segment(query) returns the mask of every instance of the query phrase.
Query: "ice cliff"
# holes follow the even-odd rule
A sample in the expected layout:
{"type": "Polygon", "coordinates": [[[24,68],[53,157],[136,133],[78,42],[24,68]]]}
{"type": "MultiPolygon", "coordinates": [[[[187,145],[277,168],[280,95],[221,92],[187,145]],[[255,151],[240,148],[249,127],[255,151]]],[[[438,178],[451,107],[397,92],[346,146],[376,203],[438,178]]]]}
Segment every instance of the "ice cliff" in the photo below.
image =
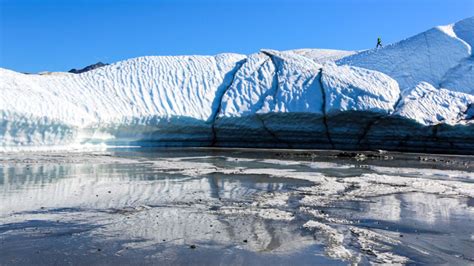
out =
{"type": "Polygon", "coordinates": [[[252,55],[222,54],[214,56],[147,56],[119,62],[79,74],[63,73],[51,73],[47,75],[27,75],[0,68],[0,149],[15,149],[23,147],[52,147],[102,143],[112,145],[254,147],[354,149],[381,149],[430,152],[474,153],[474,60],[471,47],[474,42],[474,16],[451,25],[436,27],[420,34],[382,48],[357,52],[313,49],[279,51],[264,49],[252,55]]]}

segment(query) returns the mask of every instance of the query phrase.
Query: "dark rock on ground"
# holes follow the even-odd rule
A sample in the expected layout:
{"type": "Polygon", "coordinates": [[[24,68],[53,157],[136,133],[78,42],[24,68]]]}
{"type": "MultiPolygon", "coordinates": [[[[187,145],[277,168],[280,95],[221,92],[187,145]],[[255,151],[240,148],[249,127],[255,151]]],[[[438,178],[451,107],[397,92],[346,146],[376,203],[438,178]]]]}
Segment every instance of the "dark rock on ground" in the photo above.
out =
{"type": "Polygon", "coordinates": [[[93,70],[94,69],[109,65],[110,64],[99,62],[98,63],[87,66],[81,69],[74,69],[74,68],[68,71],[70,73],[78,74],[93,70]]]}

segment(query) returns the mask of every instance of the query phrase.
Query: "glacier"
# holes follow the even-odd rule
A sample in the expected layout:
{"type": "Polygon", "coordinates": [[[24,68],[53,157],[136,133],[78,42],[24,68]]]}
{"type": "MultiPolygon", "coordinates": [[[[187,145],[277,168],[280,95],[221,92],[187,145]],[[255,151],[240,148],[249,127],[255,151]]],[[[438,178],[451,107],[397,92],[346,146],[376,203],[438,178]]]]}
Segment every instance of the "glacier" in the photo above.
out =
{"type": "Polygon", "coordinates": [[[0,150],[10,150],[47,147],[75,147],[82,145],[236,147],[306,148],[354,150],[382,149],[415,152],[474,153],[474,57],[471,50],[474,40],[474,16],[449,25],[436,27],[414,36],[382,48],[362,51],[344,51],[321,49],[305,49],[282,51],[268,49],[249,55],[227,53],[213,56],[147,56],[126,60],[78,74],[58,72],[38,74],[23,74],[0,67],[0,150]]]}

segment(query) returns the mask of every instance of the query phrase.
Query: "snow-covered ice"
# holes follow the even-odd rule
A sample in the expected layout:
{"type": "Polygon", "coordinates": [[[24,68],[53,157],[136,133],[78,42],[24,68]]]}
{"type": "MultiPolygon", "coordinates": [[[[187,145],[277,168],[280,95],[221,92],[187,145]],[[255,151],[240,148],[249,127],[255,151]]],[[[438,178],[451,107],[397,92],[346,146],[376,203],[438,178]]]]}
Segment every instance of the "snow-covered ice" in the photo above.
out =
{"type": "Polygon", "coordinates": [[[474,16],[453,24],[434,28],[383,48],[363,51],[342,51],[318,49],[303,49],[287,51],[264,49],[253,55],[223,54],[212,56],[146,56],[119,62],[80,74],[61,73],[27,75],[0,68],[0,146],[2,150],[47,147],[51,149],[86,145],[193,146],[280,147],[296,148],[385,149],[413,151],[473,153],[474,143],[474,74],[472,50],[474,31],[474,16]]]}

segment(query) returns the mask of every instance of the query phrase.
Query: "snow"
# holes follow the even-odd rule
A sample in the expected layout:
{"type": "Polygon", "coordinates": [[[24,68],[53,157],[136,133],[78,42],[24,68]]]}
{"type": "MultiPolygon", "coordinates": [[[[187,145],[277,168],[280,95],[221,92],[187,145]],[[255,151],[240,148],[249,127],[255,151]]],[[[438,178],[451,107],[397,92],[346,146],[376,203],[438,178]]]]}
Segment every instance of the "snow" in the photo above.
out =
{"type": "Polygon", "coordinates": [[[81,129],[93,128],[92,135],[99,129],[114,125],[155,124],[172,117],[178,118],[183,117],[192,118],[202,123],[208,119],[212,112],[216,94],[230,81],[229,74],[245,56],[233,54],[223,54],[215,56],[146,57],[137,58],[121,62],[78,75],[70,74],[59,76],[25,75],[0,68],[0,115],[2,123],[0,140],[1,146],[18,145],[56,145],[70,143],[80,139],[81,129]]]}
{"type": "Polygon", "coordinates": [[[262,95],[269,93],[273,82],[273,72],[275,72],[275,68],[269,57],[261,53],[249,55],[246,62],[237,72],[233,83],[223,96],[221,108],[219,112],[219,116],[223,116],[238,117],[256,113],[261,108],[262,102],[262,95]]]}
{"type": "Polygon", "coordinates": [[[343,234],[339,232],[335,229],[325,224],[316,221],[310,220],[303,225],[304,228],[317,230],[321,234],[325,235],[327,239],[328,245],[325,250],[328,256],[334,258],[338,258],[348,260],[352,258],[352,253],[347,249],[343,246],[344,236],[343,234]]]}
{"type": "Polygon", "coordinates": [[[296,53],[282,52],[271,50],[263,50],[263,54],[251,55],[242,68],[238,71],[234,82],[222,99],[222,107],[219,113],[221,117],[226,116],[244,116],[259,113],[296,113],[300,112],[317,114],[321,115],[325,113],[352,110],[362,110],[386,112],[391,111],[399,96],[399,89],[396,81],[382,73],[356,67],[344,66],[337,66],[332,61],[322,65],[314,62],[296,53]],[[327,98],[324,111],[323,108],[323,90],[327,98]],[[272,72],[277,72],[274,81],[272,72]]]}
{"type": "MultiPolygon", "coordinates": [[[[474,45],[474,35],[472,34],[472,30],[474,27],[474,17],[470,17],[465,19],[458,22],[453,26],[453,30],[458,37],[462,39],[466,42],[471,46],[471,50],[474,45]]],[[[471,52],[472,54],[472,49],[471,52]]]]}
{"type": "Polygon", "coordinates": [[[400,91],[397,82],[388,76],[382,73],[361,68],[348,66],[341,66],[339,67],[334,64],[329,64],[324,67],[322,80],[326,93],[326,113],[333,113],[352,110],[353,111],[371,111],[379,113],[390,113],[392,112],[399,97],[400,91]]]}
{"type": "Polygon", "coordinates": [[[322,99],[322,94],[321,90],[317,88],[317,76],[319,72],[320,66],[311,60],[301,56],[296,55],[289,55],[272,50],[263,50],[263,52],[269,56],[273,62],[276,68],[276,78],[272,94],[265,97],[263,105],[260,111],[262,113],[294,112],[321,113],[322,99]]]}
{"type": "Polygon", "coordinates": [[[353,51],[336,50],[328,49],[295,49],[297,50],[293,50],[285,51],[285,52],[297,54],[311,59],[317,63],[323,64],[329,62],[334,62],[347,56],[355,54],[357,52],[353,51]]]}
{"type": "Polygon", "coordinates": [[[33,75],[29,76],[5,70],[1,71],[2,109],[19,113],[29,113],[39,117],[46,117],[59,120],[69,124],[78,125],[101,121],[120,121],[127,118],[137,117],[141,118],[154,115],[165,116],[185,116],[201,119],[207,119],[212,111],[211,106],[218,88],[230,80],[225,79],[225,75],[233,70],[237,61],[244,59],[243,55],[227,54],[213,56],[148,57],[142,57],[128,60],[78,75],[69,74],[61,77],[54,77],[33,75]]]}
{"type": "MultiPolygon", "coordinates": [[[[389,45],[381,49],[373,49],[340,59],[337,63],[342,65],[346,64],[379,71],[388,75],[397,80],[401,89],[404,90],[411,88],[422,82],[428,82],[437,88],[440,83],[447,72],[458,65],[464,59],[470,57],[471,53],[471,47],[464,41],[454,34],[452,26],[436,27],[420,34],[394,44],[389,45]]],[[[470,28],[470,32],[474,32],[474,28],[470,28]]]]}
{"type": "Polygon", "coordinates": [[[414,120],[421,124],[430,125],[444,122],[445,123],[453,125],[466,118],[467,117],[461,115],[467,112],[469,105],[474,102],[474,95],[470,95],[461,93],[454,92],[444,89],[437,89],[427,83],[424,82],[419,84],[414,88],[406,93],[401,102],[396,114],[406,118],[409,118],[414,120]]]}
{"type": "MultiPolygon", "coordinates": [[[[474,34],[474,17],[450,25],[436,27],[407,39],[381,48],[358,52],[321,49],[305,49],[282,51],[264,49],[252,55],[222,54],[211,56],[146,56],[119,62],[81,74],[55,73],[40,75],[27,75],[0,68],[0,146],[4,150],[23,149],[27,147],[79,147],[83,144],[157,146],[246,146],[357,149],[366,148],[362,144],[381,149],[386,148],[384,138],[389,132],[379,126],[402,121],[408,126],[397,129],[390,138],[412,135],[420,141],[424,149],[437,148],[436,143],[426,139],[426,127],[441,124],[451,125],[443,133],[454,146],[466,146],[456,152],[469,152],[474,144],[474,134],[471,129],[474,110],[474,67],[471,47],[474,34]]],[[[396,144],[392,141],[390,148],[405,149],[414,146],[403,142],[396,144]]],[[[445,151],[454,152],[446,146],[445,151]]]]}
{"type": "Polygon", "coordinates": [[[458,65],[447,72],[445,76],[440,85],[441,87],[445,88],[449,88],[454,91],[461,92],[469,94],[474,95],[474,57],[471,57],[464,60],[458,65]]]}

